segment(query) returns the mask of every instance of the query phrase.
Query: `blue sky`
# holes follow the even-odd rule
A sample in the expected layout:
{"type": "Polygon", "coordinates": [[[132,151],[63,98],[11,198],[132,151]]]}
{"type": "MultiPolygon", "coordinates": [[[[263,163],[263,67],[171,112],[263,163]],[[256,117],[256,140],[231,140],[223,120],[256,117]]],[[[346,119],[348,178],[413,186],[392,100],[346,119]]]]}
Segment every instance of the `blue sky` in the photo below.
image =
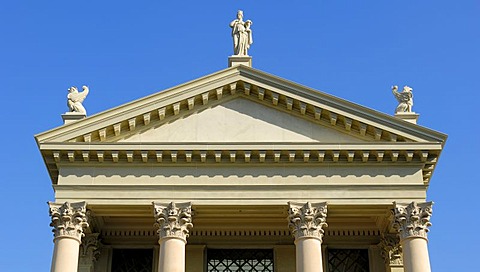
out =
{"type": "Polygon", "coordinates": [[[478,155],[480,151],[477,120],[478,116],[480,60],[480,1],[469,0],[459,1],[430,0],[418,1],[226,1],[63,1],[8,1],[0,7],[0,82],[4,98],[0,100],[0,106],[4,128],[0,136],[4,145],[1,160],[2,173],[0,241],[0,271],[49,271],[53,244],[46,202],[54,199],[51,183],[35,142],[33,135],[61,125],[61,114],[67,111],[66,100],[67,87],[88,84],[91,91],[84,104],[90,115],[225,68],[232,51],[229,23],[235,16],[238,9],[243,9],[245,18],[253,21],[254,44],[249,52],[253,57],[253,67],[351,101],[385,113],[393,113],[396,102],[390,91],[390,85],[408,85],[414,88],[415,100],[414,111],[420,114],[419,124],[447,134],[449,138],[430,185],[427,199],[435,202],[429,247],[433,271],[470,271],[475,262],[480,241],[475,229],[480,223],[479,212],[475,212],[479,190],[478,155]]]}

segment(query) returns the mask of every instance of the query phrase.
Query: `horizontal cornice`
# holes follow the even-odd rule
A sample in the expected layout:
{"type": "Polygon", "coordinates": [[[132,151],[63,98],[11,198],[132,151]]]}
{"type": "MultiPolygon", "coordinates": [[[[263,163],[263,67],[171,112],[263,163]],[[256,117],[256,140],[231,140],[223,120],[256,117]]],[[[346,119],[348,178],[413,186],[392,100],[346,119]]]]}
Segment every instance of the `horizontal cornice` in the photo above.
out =
{"type": "Polygon", "coordinates": [[[102,164],[107,165],[111,164],[125,166],[137,164],[154,164],[187,166],[192,163],[213,164],[217,165],[222,164],[231,166],[241,164],[253,166],[255,164],[272,164],[285,163],[293,165],[318,164],[326,164],[330,163],[351,165],[355,164],[362,165],[384,163],[393,164],[418,163],[422,169],[425,184],[428,184],[442,149],[441,143],[410,143],[406,142],[398,143],[363,143],[341,144],[317,143],[166,143],[85,143],[50,143],[40,144],[41,151],[50,173],[53,182],[56,183],[59,167],[63,165],[74,164],[86,167],[102,164]]]}
{"type": "Polygon", "coordinates": [[[442,150],[442,144],[433,142],[397,142],[393,143],[387,142],[345,143],[347,144],[329,143],[290,143],[286,142],[272,143],[259,143],[255,142],[235,143],[203,143],[199,142],[189,143],[133,143],[97,143],[89,142],[63,143],[45,143],[39,144],[41,150],[130,150],[173,150],[177,149],[204,150],[258,150],[262,149],[271,150],[281,150],[296,149],[300,150],[309,149],[334,150],[377,150],[381,149],[396,150],[419,150],[423,149],[430,150],[442,150]]]}

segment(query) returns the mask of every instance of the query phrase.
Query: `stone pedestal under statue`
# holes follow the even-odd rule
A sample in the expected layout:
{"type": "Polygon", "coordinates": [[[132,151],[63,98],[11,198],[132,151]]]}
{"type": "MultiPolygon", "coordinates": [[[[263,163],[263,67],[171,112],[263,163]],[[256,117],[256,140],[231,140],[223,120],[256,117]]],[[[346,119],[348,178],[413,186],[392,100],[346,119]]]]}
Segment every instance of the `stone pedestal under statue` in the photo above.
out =
{"type": "Polygon", "coordinates": [[[238,65],[244,65],[250,67],[252,67],[252,58],[251,56],[241,55],[233,55],[228,58],[228,66],[231,67],[238,65]]]}

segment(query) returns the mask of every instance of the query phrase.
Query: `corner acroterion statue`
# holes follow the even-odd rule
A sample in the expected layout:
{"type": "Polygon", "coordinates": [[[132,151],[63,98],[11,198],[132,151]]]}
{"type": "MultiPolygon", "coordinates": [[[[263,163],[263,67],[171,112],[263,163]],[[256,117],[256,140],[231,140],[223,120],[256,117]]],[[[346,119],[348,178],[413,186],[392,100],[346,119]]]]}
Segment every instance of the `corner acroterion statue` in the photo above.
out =
{"type": "Polygon", "coordinates": [[[404,86],[402,92],[398,92],[398,86],[392,86],[392,91],[398,102],[399,103],[395,111],[395,113],[402,113],[407,112],[405,113],[410,113],[412,112],[413,100],[413,90],[412,88],[408,86],[404,86]]]}
{"type": "Polygon", "coordinates": [[[230,23],[230,27],[232,28],[232,35],[234,47],[234,55],[244,56],[248,56],[248,50],[253,42],[252,33],[250,26],[252,25],[252,21],[248,20],[244,22],[243,19],[243,10],[238,10],[237,14],[237,18],[230,23]]]}
{"type": "Polygon", "coordinates": [[[82,87],[83,91],[81,92],[78,91],[77,87],[73,86],[68,89],[67,102],[70,112],[75,112],[82,113],[86,115],[86,110],[82,104],[89,92],[89,88],[85,85],[82,87]]]}

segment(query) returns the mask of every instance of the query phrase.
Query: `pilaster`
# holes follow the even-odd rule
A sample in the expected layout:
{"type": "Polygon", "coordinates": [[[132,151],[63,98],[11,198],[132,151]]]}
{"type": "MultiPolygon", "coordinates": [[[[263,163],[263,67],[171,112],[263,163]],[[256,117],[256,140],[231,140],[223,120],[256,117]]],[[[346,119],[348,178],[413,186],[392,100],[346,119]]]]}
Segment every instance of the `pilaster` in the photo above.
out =
{"type": "Polygon", "coordinates": [[[99,237],[99,233],[93,233],[91,234],[87,234],[82,238],[82,242],[80,246],[79,263],[79,267],[78,272],[94,272],[94,263],[98,260],[100,253],[100,247],[101,245],[99,237]]]}
{"type": "Polygon", "coordinates": [[[381,251],[381,255],[384,259],[385,265],[387,272],[399,271],[403,271],[403,263],[402,248],[400,244],[400,240],[397,234],[383,234],[379,246],[381,251]]]}

